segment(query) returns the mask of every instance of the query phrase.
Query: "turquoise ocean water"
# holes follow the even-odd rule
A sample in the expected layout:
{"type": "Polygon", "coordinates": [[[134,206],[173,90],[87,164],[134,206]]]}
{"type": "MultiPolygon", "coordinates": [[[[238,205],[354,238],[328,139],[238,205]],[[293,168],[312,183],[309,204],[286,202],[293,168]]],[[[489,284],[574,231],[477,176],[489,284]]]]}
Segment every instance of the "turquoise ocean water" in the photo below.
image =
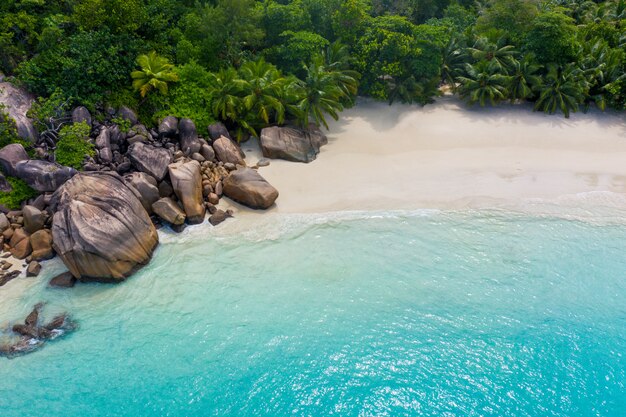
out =
{"type": "Polygon", "coordinates": [[[36,301],[47,300],[46,315],[68,309],[80,323],[80,330],[35,353],[11,360],[0,358],[0,416],[328,416],[626,416],[626,225],[610,222],[595,222],[496,212],[423,212],[315,216],[269,215],[264,222],[244,233],[234,232],[237,218],[215,229],[203,226],[177,237],[166,234],[151,264],[122,285],[81,285],[71,290],[46,289],[45,281],[62,267],[53,261],[44,276],[0,288],[10,298],[12,285],[24,285],[27,300],[2,299],[0,322],[4,326],[24,317],[36,301]]]}

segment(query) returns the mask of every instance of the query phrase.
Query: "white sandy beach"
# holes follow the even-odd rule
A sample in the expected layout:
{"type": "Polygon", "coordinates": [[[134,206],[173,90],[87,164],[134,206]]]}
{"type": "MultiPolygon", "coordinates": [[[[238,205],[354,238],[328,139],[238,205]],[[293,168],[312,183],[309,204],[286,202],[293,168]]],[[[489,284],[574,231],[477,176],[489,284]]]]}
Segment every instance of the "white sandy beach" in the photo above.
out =
{"type": "MultiPolygon", "coordinates": [[[[596,110],[573,114],[571,118],[532,112],[528,105],[502,105],[496,108],[468,107],[456,98],[448,96],[438,99],[436,103],[425,107],[387,104],[364,101],[343,113],[340,121],[330,124],[329,144],[323,148],[317,159],[309,164],[273,160],[270,166],[261,168],[260,173],[279,190],[280,196],[273,211],[287,213],[325,212],[345,210],[379,210],[433,208],[452,209],[506,207],[536,199],[553,202],[587,193],[598,195],[626,196],[626,116],[615,112],[602,113],[596,110]]],[[[257,143],[251,141],[243,145],[249,165],[253,164],[261,157],[257,143]]]]}

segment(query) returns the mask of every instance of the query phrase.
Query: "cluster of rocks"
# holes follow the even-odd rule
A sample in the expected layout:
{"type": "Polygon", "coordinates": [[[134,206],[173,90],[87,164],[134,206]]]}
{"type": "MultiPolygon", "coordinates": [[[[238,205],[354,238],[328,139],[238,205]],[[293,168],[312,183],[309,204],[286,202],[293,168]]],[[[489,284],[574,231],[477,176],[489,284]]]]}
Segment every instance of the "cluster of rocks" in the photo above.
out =
{"type": "Polygon", "coordinates": [[[233,215],[232,211],[217,208],[223,195],[254,209],[266,209],[273,205],[279,194],[255,169],[246,167],[243,153],[222,124],[211,125],[207,139],[200,136],[192,120],[165,117],[156,129],[149,130],[138,122],[135,114],[129,108],[121,108],[116,116],[127,120],[132,126],[128,132],[122,132],[119,125],[109,122],[99,123],[93,120],[85,107],[79,107],[72,112],[73,122],[84,122],[91,126],[91,137],[96,149],[95,156],[86,158],[82,172],[53,163],[53,156],[40,153],[44,159],[31,159],[21,145],[13,144],[0,149],[0,165],[7,174],[21,178],[41,194],[18,210],[6,212],[0,219],[3,248],[17,258],[27,261],[29,273],[38,273],[40,266],[38,262],[58,254],[75,278],[85,281],[120,281],[148,262],[158,242],[157,228],[166,225],[179,232],[188,225],[203,223],[208,212],[211,225],[217,225],[233,215]]]}
{"type": "MultiPolygon", "coordinates": [[[[31,159],[20,144],[12,144],[0,149],[0,165],[5,173],[22,179],[41,194],[24,205],[21,210],[10,211],[0,207],[0,237],[3,249],[27,263],[29,274],[37,274],[40,268],[39,262],[58,254],[74,278],[81,280],[119,281],[147,262],[158,242],[157,228],[167,225],[179,233],[188,225],[203,223],[207,216],[211,225],[217,225],[233,215],[232,210],[221,210],[218,206],[223,195],[252,209],[266,209],[272,206],[278,197],[278,191],[258,173],[257,168],[270,162],[262,159],[255,167],[247,167],[242,150],[231,138],[225,126],[219,123],[209,126],[206,139],[199,134],[193,121],[169,116],[163,119],[156,129],[150,129],[138,122],[136,113],[123,106],[107,121],[97,122],[85,107],[77,107],[72,113],[72,122],[84,122],[89,125],[96,154],[85,159],[82,172],[54,163],[54,156],[42,148],[37,151],[38,159],[31,159]],[[131,128],[125,131],[114,121],[124,119],[131,128]]],[[[290,127],[269,127],[263,129],[259,138],[263,155],[268,158],[278,158],[306,163],[314,160],[327,139],[316,127],[305,130],[290,127]]]]}
{"type": "Polygon", "coordinates": [[[71,319],[66,313],[55,316],[52,320],[45,324],[41,324],[41,310],[44,304],[38,303],[25,319],[23,323],[15,324],[11,328],[6,330],[5,333],[10,333],[11,338],[7,342],[0,344],[0,356],[5,356],[10,358],[32,352],[40,348],[47,342],[74,331],[77,327],[76,322],[71,319]]]}
{"type": "Polygon", "coordinates": [[[0,263],[0,287],[20,275],[20,270],[11,270],[12,264],[6,260],[10,255],[25,262],[22,266],[26,267],[26,276],[37,276],[41,270],[40,261],[51,259],[54,255],[54,250],[52,246],[52,237],[50,229],[52,219],[48,212],[39,208],[43,205],[43,198],[38,198],[30,205],[26,205],[20,210],[16,210],[5,213],[0,213],[0,242],[2,246],[4,259],[0,263]]]}

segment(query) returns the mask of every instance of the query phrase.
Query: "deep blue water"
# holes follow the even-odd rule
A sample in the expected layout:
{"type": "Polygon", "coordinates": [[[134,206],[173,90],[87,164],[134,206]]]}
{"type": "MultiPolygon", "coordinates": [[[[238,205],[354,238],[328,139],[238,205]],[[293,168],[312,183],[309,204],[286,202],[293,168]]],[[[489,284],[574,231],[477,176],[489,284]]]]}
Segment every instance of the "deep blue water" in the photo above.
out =
{"type": "Polygon", "coordinates": [[[2,301],[0,323],[5,325],[24,317],[36,301],[47,300],[46,315],[68,309],[80,323],[79,331],[33,354],[10,360],[0,357],[0,416],[329,416],[626,416],[626,226],[497,213],[430,213],[320,217],[278,217],[246,234],[202,228],[181,239],[166,237],[151,264],[120,286],[82,285],[67,291],[46,288],[45,282],[60,266],[50,265],[43,277],[1,287],[0,297],[11,293],[10,285],[24,285],[27,299],[2,301]]]}

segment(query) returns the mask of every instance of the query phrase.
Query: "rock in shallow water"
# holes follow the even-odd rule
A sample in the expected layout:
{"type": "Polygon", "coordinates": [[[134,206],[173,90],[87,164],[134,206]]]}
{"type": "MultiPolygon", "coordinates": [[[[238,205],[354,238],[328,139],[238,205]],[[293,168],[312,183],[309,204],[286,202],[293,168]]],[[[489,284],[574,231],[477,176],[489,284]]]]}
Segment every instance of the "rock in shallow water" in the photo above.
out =
{"type": "Polygon", "coordinates": [[[74,276],[85,281],[95,281],[114,282],[122,280],[129,275],[138,267],[147,263],[158,242],[158,235],[146,211],[139,200],[138,193],[117,174],[110,172],[79,173],[57,191],[52,198],[51,207],[55,212],[52,229],[54,249],[74,276]]]}

